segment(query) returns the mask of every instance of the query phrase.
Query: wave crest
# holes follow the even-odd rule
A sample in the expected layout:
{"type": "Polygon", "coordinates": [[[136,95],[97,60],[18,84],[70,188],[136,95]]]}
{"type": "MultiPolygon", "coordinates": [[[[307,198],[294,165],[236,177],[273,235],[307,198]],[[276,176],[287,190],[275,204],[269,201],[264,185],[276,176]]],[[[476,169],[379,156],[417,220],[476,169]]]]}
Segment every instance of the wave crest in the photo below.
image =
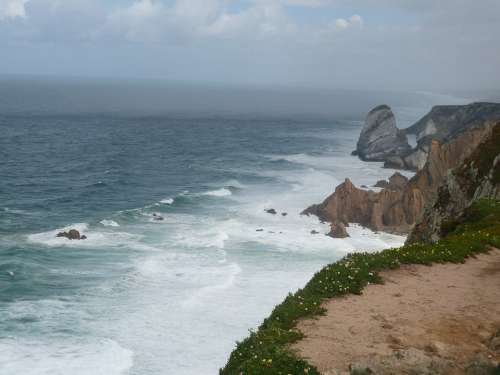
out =
{"type": "Polygon", "coordinates": [[[232,193],[230,189],[228,188],[222,188],[220,189],[219,189],[203,193],[201,194],[207,196],[220,197],[224,197],[232,195],[232,193]]]}

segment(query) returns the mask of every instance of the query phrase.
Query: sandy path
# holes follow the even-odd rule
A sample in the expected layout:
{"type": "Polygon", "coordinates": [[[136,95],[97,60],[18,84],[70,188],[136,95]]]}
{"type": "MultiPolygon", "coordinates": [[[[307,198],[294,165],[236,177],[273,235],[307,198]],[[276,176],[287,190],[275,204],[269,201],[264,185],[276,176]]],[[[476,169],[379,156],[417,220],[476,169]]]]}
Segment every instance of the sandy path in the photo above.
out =
{"type": "Polygon", "coordinates": [[[479,358],[494,363],[500,361],[500,339],[491,339],[500,328],[500,250],[495,249],[474,259],[470,259],[464,264],[450,264],[429,266],[406,266],[398,270],[381,273],[386,284],[368,286],[362,296],[350,296],[330,300],[323,305],[328,309],[327,315],[315,320],[303,320],[298,326],[307,337],[293,346],[303,358],[307,359],[324,374],[341,374],[348,371],[350,365],[356,368],[370,368],[376,373],[428,373],[457,374],[465,373],[464,369],[479,358]]]}

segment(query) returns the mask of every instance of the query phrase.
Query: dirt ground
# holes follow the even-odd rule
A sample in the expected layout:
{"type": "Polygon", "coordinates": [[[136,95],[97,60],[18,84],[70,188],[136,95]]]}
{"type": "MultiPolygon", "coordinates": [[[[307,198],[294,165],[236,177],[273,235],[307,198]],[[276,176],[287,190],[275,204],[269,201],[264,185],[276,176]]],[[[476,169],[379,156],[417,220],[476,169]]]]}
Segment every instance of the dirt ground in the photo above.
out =
{"type": "Polygon", "coordinates": [[[401,269],[382,273],[385,284],[368,286],[362,295],[331,299],[324,304],[327,314],[316,320],[304,320],[298,326],[306,337],[292,347],[324,374],[344,374],[356,369],[361,373],[392,374],[482,374],[486,367],[497,366],[500,359],[500,250],[494,249],[489,253],[470,259],[464,264],[450,264],[427,266],[405,266],[401,269]]]}

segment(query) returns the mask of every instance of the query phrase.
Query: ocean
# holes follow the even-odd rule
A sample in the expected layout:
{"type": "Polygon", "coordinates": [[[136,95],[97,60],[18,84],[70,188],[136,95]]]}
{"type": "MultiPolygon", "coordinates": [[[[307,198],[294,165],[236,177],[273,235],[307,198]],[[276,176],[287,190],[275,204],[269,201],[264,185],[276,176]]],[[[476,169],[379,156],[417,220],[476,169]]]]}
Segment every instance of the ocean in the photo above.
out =
{"type": "Polygon", "coordinates": [[[357,184],[373,185],[377,180],[391,175],[394,171],[381,168],[381,163],[365,163],[351,156],[366,113],[374,106],[385,102],[393,107],[400,127],[409,126],[436,104],[465,103],[465,99],[426,93],[200,85],[147,81],[123,81],[66,79],[4,78],[0,80],[0,375],[22,374],[73,375],[163,374],[190,375],[217,374],[236,343],[256,327],[286,295],[304,285],[317,270],[353,251],[374,251],[402,244],[404,237],[369,231],[353,224],[349,229],[350,239],[333,239],[324,235],[329,227],[314,218],[299,215],[310,204],[321,202],[347,176],[357,184]],[[89,238],[77,242],[55,237],[58,231],[76,228],[89,238]],[[275,215],[264,212],[273,207],[279,214],[275,215]]]}

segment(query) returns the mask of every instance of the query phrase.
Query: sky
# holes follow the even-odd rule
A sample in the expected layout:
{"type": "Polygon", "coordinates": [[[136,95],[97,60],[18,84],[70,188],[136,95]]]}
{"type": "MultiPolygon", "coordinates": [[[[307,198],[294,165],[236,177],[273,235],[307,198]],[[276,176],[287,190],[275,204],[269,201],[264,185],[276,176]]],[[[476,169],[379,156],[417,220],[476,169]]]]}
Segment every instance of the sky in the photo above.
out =
{"type": "Polygon", "coordinates": [[[500,0],[100,0],[0,0],[0,75],[31,75],[165,79],[178,81],[234,83],[238,84],[295,85],[314,87],[372,89],[454,90],[459,89],[500,89],[500,0]]]}

